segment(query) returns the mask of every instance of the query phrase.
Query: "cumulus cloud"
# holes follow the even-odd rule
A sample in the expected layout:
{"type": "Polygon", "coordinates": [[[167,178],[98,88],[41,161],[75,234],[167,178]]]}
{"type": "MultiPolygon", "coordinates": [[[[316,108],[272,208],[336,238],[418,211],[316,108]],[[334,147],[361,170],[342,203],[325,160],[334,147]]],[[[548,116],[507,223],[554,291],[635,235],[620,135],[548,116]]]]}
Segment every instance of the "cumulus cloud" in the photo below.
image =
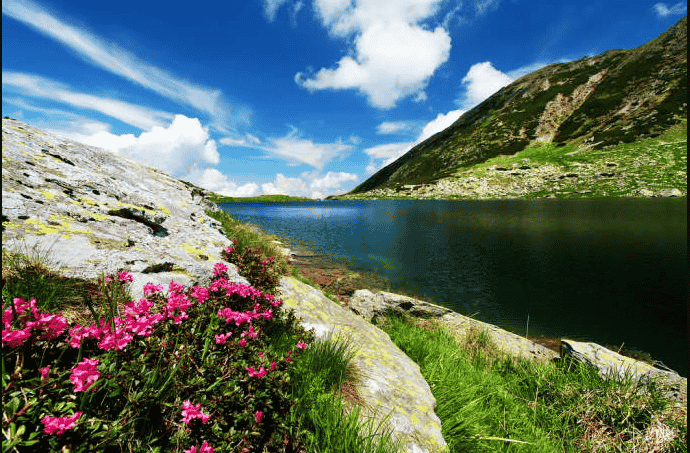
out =
{"type": "Polygon", "coordinates": [[[686,14],[687,10],[687,4],[683,2],[680,2],[668,7],[665,3],[657,3],[654,5],[654,9],[658,17],[662,17],[663,18],[674,15],[681,15],[686,14]]]}
{"type": "Polygon", "coordinates": [[[210,114],[221,127],[229,121],[245,123],[249,121],[249,109],[239,106],[229,107],[220,90],[200,86],[175,76],[148,63],[114,43],[105,41],[87,31],[71,25],[42,8],[30,0],[7,0],[2,2],[2,13],[31,27],[40,33],[72,49],[78,57],[87,62],[126,79],[167,98],[210,114]]]}
{"type": "Polygon", "coordinates": [[[195,169],[187,175],[186,180],[209,190],[225,196],[242,197],[256,196],[259,191],[259,186],[255,183],[248,183],[241,185],[233,181],[225,174],[214,168],[207,168],[203,169],[195,169]]]}
{"type": "Polygon", "coordinates": [[[330,89],[336,90],[355,89],[365,95],[370,105],[383,109],[393,108],[402,98],[415,95],[415,100],[421,101],[426,98],[424,90],[436,69],[448,60],[451,46],[451,37],[441,25],[432,30],[421,24],[437,13],[441,0],[399,0],[395,1],[373,0],[315,0],[314,6],[317,16],[333,37],[346,38],[352,45],[348,55],[339,60],[334,67],[321,69],[312,74],[298,73],[294,76],[296,83],[311,91],[330,89]]]}
{"type": "Polygon", "coordinates": [[[296,164],[307,164],[318,169],[323,169],[326,164],[337,157],[340,157],[349,152],[353,149],[353,145],[347,143],[340,138],[332,143],[317,143],[310,139],[301,138],[299,135],[299,130],[293,127],[290,133],[283,137],[269,139],[265,145],[258,147],[275,156],[296,164]]]}
{"type": "Polygon", "coordinates": [[[283,173],[278,173],[273,182],[261,184],[262,193],[266,195],[273,194],[277,194],[310,197],[308,198],[322,199],[329,195],[342,193],[347,191],[343,186],[349,182],[356,182],[359,178],[355,174],[343,172],[328,172],[323,176],[317,171],[301,173],[298,177],[286,177],[283,173]]]}
{"type": "Polygon", "coordinates": [[[143,130],[148,130],[154,127],[161,126],[174,117],[172,114],[143,107],[115,99],[96,96],[75,91],[66,85],[41,76],[11,71],[2,71],[2,82],[3,88],[36,98],[56,101],[76,107],[100,112],[143,130]]]}
{"type": "MultiPolygon", "coordinates": [[[[412,148],[435,134],[445,129],[455,122],[465,111],[463,110],[454,110],[445,114],[439,113],[435,119],[427,123],[422,129],[416,140],[412,142],[402,142],[378,145],[364,150],[365,153],[370,157],[370,161],[365,170],[365,173],[372,174],[391,163],[403,155],[412,148]]],[[[385,126],[393,129],[395,126],[385,126]]],[[[386,122],[379,124],[379,128],[386,122]]]]}
{"type": "Polygon", "coordinates": [[[464,88],[464,94],[455,102],[462,108],[468,110],[477,105],[503,87],[511,83],[514,79],[508,75],[494,68],[491,62],[487,62],[477,63],[472,66],[462,81],[464,88]]]}

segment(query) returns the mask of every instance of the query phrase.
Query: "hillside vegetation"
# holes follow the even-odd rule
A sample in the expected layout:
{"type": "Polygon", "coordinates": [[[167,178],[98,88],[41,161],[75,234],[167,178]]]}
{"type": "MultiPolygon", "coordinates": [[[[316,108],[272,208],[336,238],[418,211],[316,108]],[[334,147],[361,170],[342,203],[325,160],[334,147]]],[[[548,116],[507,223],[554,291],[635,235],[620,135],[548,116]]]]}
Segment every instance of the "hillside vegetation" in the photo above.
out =
{"type": "MultiPolygon", "coordinates": [[[[656,179],[670,171],[678,177],[667,182],[685,188],[684,179],[677,173],[687,168],[686,161],[681,162],[674,156],[688,147],[676,126],[687,122],[687,19],[684,18],[656,39],[634,50],[612,50],[600,55],[566,63],[554,64],[524,76],[501,90],[461,117],[450,127],[426,140],[355,188],[346,198],[359,198],[363,195],[425,197],[423,188],[433,196],[542,196],[558,190],[558,184],[528,184],[522,189],[487,191],[463,191],[461,187],[443,187],[461,176],[479,174],[493,165],[507,170],[506,165],[518,164],[516,172],[532,170],[530,163],[554,165],[554,169],[544,168],[535,175],[542,180],[575,178],[567,173],[588,174],[589,180],[579,180],[570,194],[590,190],[596,195],[651,195],[641,190],[637,181],[618,183],[622,179],[642,177],[643,187],[651,182],[643,176],[651,171],[656,179]],[[613,178],[600,173],[617,175],[611,190],[591,190],[596,170],[604,178],[613,178]],[[634,162],[624,155],[629,152],[636,154],[638,171],[599,170],[609,164],[613,168],[634,162]],[[658,167],[650,164],[660,150],[663,163],[672,157],[667,166],[658,167]],[[661,137],[671,129],[671,141],[644,141],[661,137]],[[640,147],[619,147],[626,144],[644,142],[640,147]],[[591,165],[591,171],[577,167],[577,163],[591,165]]],[[[511,179],[493,178],[494,182],[488,185],[510,187],[511,179]]]]}

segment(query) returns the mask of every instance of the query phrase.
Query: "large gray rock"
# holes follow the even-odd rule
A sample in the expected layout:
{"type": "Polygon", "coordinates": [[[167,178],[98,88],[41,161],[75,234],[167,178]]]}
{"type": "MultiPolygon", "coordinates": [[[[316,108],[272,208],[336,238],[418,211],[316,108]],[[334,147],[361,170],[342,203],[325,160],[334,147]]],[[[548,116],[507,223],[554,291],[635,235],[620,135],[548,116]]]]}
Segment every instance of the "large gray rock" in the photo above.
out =
{"type": "Polygon", "coordinates": [[[486,331],[494,344],[505,353],[512,356],[521,357],[543,361],[550,361],[559,357],[558,353],[518,335],[512,333],[490,324],[456,313],[449,309],[433,304],[406,296],[385,292],[373,293],[367,289],[355,291],[349,302],[349,308],[366,319],[370,320],[391,310],[407,313],[415,317],[432,318],[437,320],[451,333],[457,338],[461,339],[472,333],[486,331]]]}
{"type": "Polygon", "coordinates": [[[663,388],[666,396],[683,403],[687,403],[687,380],[671,370],[656,368],[648,363],[636,360],[619,354],[595,343],[587,342],[579,342],[562,338],[561,343],[561,358],[568,360],[574,360],[585,365],[595,367],[603,376],[610,376],[614,375],[623,376],[628,375],[635,379],[643,382],[653,380],[663,388]]]}
{"type": "Polygon", "coordinates": [[[379,423],[388,416],[387,424],[392,431],[393,437],[401,443],[402,451],[416,453],[444,451],[446,444],[441,434],[441,423],[434,411],[436,402],[416,363],[404,354],[390,339],[387,334],[347,309],[336,304],[319,291],[293,278],[285,277],[281,279],[281,296],[284,302],[283,309],[293,309],[305,328],[313,330],[318,337],[333,337],[345,339],[354,349],[353,364],[361,375],[357,385],[357,392],[366,404],[361,416],[374,418],[379,423]]]}
{"type": "MultiPolygon", "coordinates": [[[[64,267],[63,273],[69,276],[92,278],[121,269],[135,273],[133,296],[137,297],[146,282],[162,283],[174,280],[188,284],[203,283],[212,273],[213,265],[221,260],[220,251],[231,243],[220,231],[220,224],[205,214],[205,210],[215,210],[216,206],[205,201],[203,189],[175,179],[154,168],[112,153],[51,135],[15,120],[3,119],[2,136],[2,244],[4,249],[22,252],[36,247],[64,267]]],[[[231,265],[231,280],[246,283],[231,265]]]]}

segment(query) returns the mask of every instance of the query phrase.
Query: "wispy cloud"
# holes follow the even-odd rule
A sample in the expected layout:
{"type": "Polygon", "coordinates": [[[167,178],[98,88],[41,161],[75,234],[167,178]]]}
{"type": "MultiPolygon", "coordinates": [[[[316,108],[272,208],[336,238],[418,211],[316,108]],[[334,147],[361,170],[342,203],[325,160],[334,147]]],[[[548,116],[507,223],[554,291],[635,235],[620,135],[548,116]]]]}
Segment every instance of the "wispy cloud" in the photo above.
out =
{"type": "Polygon", "coordinates": [[[210,115],[221,129],[227,123],[249,122],[249,109],[242,107],[231,108],[223,98],[220,90],[203,87],[177,77],[144,61],[113,43],[104,41],[87,31],[73,26],[55,16],[30,0],[4,0],[2,4],[3,15],[13,18],[35,29],[40,33],[57,41],[73,50],[78,57],[91,64],[117,75],[167,98],[191,107],[210,115]]]}
{"type": "Polygon", "coordinates": [[[161,126],[174,117],[172,114],[143,107],[115,99],[96,96],[75,91],[65,85],[50,79],[31,74],[9,71],[2,71],[2,82],[3,90],[14,91],[36,98],[57,101],[76,107],[100,112],[143,130],[149,130],[157,126],[161,126]]]}
{"type": "Polygon", "coordinates": [[[416,125],[416,123],[411,121],[384,121],[377,126],[377,134],[383,134],[381,135],[391,134],[395,134],[412,130],[416,125]]]}
{"type": "Polygon", "coordinates": [[[682,15],[687,13],[687,4],[684,2],[680,2],[668,7],[665,3],[657,3],[654,5],[654,9],[657,15],[662,18],[674,15],[682,15]]]}

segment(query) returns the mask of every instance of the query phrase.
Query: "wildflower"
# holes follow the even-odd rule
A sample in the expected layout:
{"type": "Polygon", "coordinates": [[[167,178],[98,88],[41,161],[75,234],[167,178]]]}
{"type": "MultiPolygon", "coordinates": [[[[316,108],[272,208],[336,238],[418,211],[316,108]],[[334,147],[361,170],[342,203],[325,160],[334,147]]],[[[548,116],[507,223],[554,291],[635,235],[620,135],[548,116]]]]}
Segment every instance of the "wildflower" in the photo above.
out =
{"type": "Polygon", "coordinates": [[[270,371],[275,371],[277,367],[277,365],[275,361],[273,361],[270,366],[270,371]]]}
{"type": "Polygon", "coordinates": [[[78,392],[88,390],[95,382],[100,377],[100,373],[97,368],[99,361],[98,359],[92,359],[86,358],[74,368],[72,370],[70,377],[70,381],[75,387],[73,392],[78,392]]]}
{"type": "Polygon", "coordinates": [[[222,334],[216,334],[215,337],[216,344],[224,344],[232,334],[232,332],[228,332],[230,333],[222,334]]]}
{"type": "Polygon", "coordinates": [[[201,449],[197,449],[196,446],[192,446],[190,449],[185,451],[185,453],[214,453],[214,448],[209,445],[207,441],[204,441],[204,442],[200,448],[201,449]]]}
{"type": "Polygon", "coordinates": [[[42,377],[42,383],[44,383],[48,381],[49,374],[51,367],[51,365],[48,365],[48,366],[40,368],[39,367],[39,371],[42,377]]]}
{"type": "Polygon", "coordinates": [[[173,281],[171,281],[169,285],[169,292],[172,293],[182,293],[183,290],[184,292],[184,285],[180,283],[173,281]]]}
{"type": "Polygon", "coordinates": [[[256,377],[260,379],[267,375],[268,373],[264,367],[261,367],[257,372],[253,366],[246,367],[246,371],[247,370],[250,377],[256,377]]]}
{"type": "Polygon", "coordinates": [[[59,417],[45,416],[41,421],[44,426],[44,432],[48,434],[63,434],[67,429],[71,429],[75,427],[76,420],[80,418],[83,412],[77,410],[72,417],[59,417]]]}
{"type": "Polygon", "coordinates": [[[192,291],[191,295],[198,300],[198,303],[202,304],[207,300],[208,300],[210,296],[209,291],[207,288],[196,285],[195,285],[192,290],[192,291]]]}
{"type": "Polygon", "coordinates": [[[297,347],[301,350],[303,350],[307,348],[307,344],[303,342],[298,342],[297,347]]]}
{"type": "Polygon", "coordinates": [[[123,271],[123,272],[118,271],[118,280],[121,282],[133,282],[133,280],[134,280],[132,275],[128,273],[123,271]]]}
{"type": "Polygon", "coordinates": [[[264,412],[260,411],[256,411],[254,415],[257,423],[260,423],[262,419],[264,416],[264,412]]]}
{"type": "Polygon", "coordinates": [[[214,272],[214,276],[221,276],[227,274],[228,270],[227,264],[226,266],[225,264],[220,262],[215,264],[213,274],[214,272]]]}
{"type": "Polygon", "coordinates": [[[115,328],[115,332],[107,331],[98,345],[102,349],[107,351],[115,349],[122,350],[132,341],[133,337],[132,335],[128,333],[123,329],[119,328],[115,328]]]}
{"type": "Polygon", "coordinates": [[[163,285],[156,285],[150,282],[144,285],[144,296],[147,297],[151,294],[157,292],[162,292],[163,290],[163,285]]]}
{"type": "Polygon", "coordinates": [[[250,326],[248,330],[249,331],[246,331],[242,332],[241,337],[243,337],[247,336],[251,338],[255,338],[258,336],[258,332],[256,332],[254,326],[250,326]]]}
{"type": "Polygon", "coordinates": [[[189,424],[193,419],[201,419],[203,423],[206,423],[211,416],[208,414],[204,414],[201,410],[201,405],[200,403],[193,405],[190,400],[185,400],[182,405],[182,416],[183,414],[182,422],[189,424]]]}
{"type": "Polygon", "coordinates": [[[31,330],[30,326],[20,330],[2,330],[2,343],[8,343],[10,347],[16,347],[20,346],[25,343],[27,339],[31,337],[31,330]]]}
{"type": "Polygon", "coordinates": [[[240,347],[245,348],[247,344],[247,340],[245,338],[241,338],[238,343],[240,347]]]}

